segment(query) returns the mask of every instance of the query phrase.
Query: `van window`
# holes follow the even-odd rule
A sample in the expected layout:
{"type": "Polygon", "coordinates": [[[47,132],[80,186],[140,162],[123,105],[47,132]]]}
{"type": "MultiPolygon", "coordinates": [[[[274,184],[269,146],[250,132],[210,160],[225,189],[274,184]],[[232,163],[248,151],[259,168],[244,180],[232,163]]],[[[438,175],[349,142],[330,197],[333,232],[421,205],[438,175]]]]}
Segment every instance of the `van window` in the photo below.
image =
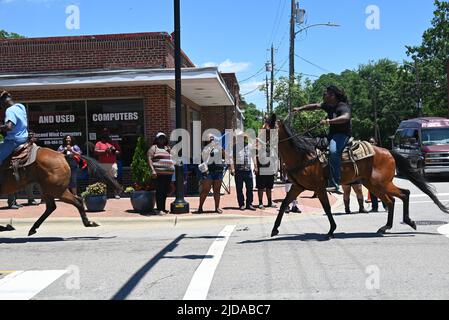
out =
{"type": "Polygon", "coordinates": [[[401,142],[401,139],[403,135],[403,130],[398,130],[395,135],[394,140],[393,142],[395,147],[399,147],[401,142]]]}
{"type": "Polygon", "coordinates": [[[449,128],[436,128],[434,129],[423,129],[422,132],[422,142],[424,146],[435,145],[444,145],[449,144],[449,128]]]}

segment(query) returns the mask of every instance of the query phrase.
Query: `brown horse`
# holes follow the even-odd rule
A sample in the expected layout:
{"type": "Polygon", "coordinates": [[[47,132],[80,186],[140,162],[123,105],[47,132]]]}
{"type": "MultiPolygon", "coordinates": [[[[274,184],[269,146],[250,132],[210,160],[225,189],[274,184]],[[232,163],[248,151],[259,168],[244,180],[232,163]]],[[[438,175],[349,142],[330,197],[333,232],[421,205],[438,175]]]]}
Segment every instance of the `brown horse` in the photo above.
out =
{"type": "MultiPolygon", "coordinates": [[[[3,172],[3,177],[0,189],[0,194],[7,195],[15,193],[25,189],[29,184],[36,183],[40,185],[42,192],[42,200],[46,205],[46,209],[43,215],[38,219],[29,232],[29,236],[33,235],[42,224],[56,209],[56,199],[74,206],[78,209],[83,223],[85,227],[98,227],[98,224],[89,220],[86,214],[82,198],[73,195],[68,188],[71,175],[71,169],[64,155],[50,149],[44,148],[40,148],[37,153],[36,160],[32,165],[20,170],[20,181],[16,181],[12,170],[7,170],[3,172]]],[[[83,156],[82,159],[88,162],[89,173],[115,190],[121,192],[122,188],[99,164],[96,160],[83,156]]],[[[5,232],[12,228],[3,228],[5,232]]]]}
{"type": "MultiPolygon", "coordinates": [[[[378,233],[384,234],[393,227],[395,197],[400,199],[404,202],[403,215],[403,222],[416,230],[416,223],[409,218],[409,205],[410,191],[396,186],[393,181],[397,167],[404,176],[433,200],[436,205],[445,213],[449,213],[449,208],[443,205],[436,196],[434,188],[425,182],[422,176],[413,169],[405,158],[394,152],[374,146],[375,156],[357,162],[359,171],[357,175],[352,164],[342,164],[342,185],[348,185],[360,180],[366,188],[384,202],[388,207],[388,220],[386,225],[379,229],[378,233]]],[[[326,188],[328,177],[328,170],[322,166],[318,160],[315,145],[316,140],[292,134],[290,127],[282,121],[278,121],[273,113],[269,123],[265,124],[264,129],[278,129],[279,139],[279,152],[282,160],[285,164],[288,176],[293,185],[282,204],[272,232],[272,236],[278,235],[284,213],[292,201],[298,197],[303,191],[308,190],[316,192],[329,220],[331,227],[327,237],[333,238],[336,228],[336,224],[333,218],[326,188]]]]}

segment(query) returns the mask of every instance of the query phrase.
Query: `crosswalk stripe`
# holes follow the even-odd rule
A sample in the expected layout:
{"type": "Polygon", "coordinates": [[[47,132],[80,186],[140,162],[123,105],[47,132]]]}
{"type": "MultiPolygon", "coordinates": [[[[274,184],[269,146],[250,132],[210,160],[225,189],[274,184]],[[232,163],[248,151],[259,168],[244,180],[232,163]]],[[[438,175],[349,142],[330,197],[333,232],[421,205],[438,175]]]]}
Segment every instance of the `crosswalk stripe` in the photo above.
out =
{"type": "Polygon", "coordinates": [[[443,235],[449,238],[449,224],[445,224],[447,225],[444,225],[438,228],[438,232],[443,235]]]}
{"type": "Polygon", "coordinates": [[[0,300],[29,300],[54,282],[67,272],[66,270],[47,270],[45,271],[17,271],[9,274],[0,280],[0,300]]]}
{"type": "Polygon", "coordinates": [[[201,263],[195,272],[184,296],[183,300],[206,300],[213,277],[229,239],[236,226],[234,225],[229,225],[222,230],[218,236],[219,238],[213,242],[208,251],[207,256],[201,263]]]}

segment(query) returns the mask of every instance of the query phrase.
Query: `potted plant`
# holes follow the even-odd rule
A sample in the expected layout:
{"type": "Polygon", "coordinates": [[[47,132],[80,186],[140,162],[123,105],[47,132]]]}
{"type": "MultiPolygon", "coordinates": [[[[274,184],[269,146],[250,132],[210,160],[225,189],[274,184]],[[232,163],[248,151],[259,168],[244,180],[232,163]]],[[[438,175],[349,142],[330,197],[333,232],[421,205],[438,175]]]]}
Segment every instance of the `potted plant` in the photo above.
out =
{"type": "Polygon", "coordinates": [[[95,183],[97,184],[90,185],[85,189],[87,190],[80,195],[83,199],[89,212],[99,212],[104,211],[107,201],[107,186],[102,183],[95,183]]]}
{"type": "Polygon", "coordinates": [[[155,188],[151,178],[152,173],[148,163],[146,151],[148,150],[147,145],[143,137],[139,137],[133,157],[133,160],[131,166],[131,173],[134,184],[133,186],[126,189],[126,193],[130,194],[131,201],[134,211],[138,213],[152,213],[155,206],[156,197],[155,194],[155,188]]]}

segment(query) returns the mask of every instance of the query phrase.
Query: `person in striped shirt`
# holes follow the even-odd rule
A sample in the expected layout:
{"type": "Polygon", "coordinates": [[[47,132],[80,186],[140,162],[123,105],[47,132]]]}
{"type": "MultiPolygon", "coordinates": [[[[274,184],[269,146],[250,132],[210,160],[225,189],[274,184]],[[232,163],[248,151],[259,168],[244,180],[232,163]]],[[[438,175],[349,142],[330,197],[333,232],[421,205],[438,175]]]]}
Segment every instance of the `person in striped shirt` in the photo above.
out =
{"type": "Polygon", "coordinates": [[[156,201],[157,207],[156,214],[167,213],[166,206],[166,200],[170,192],[170,188],[173,174],[174,174],[175,170],[174,162],[171,155],[169,145],[168,147],[169,141],[167,137],[164,133],[160,132],[157,135],[152,147],[148,150],[148,161],[156,187],[156,201]]]}

